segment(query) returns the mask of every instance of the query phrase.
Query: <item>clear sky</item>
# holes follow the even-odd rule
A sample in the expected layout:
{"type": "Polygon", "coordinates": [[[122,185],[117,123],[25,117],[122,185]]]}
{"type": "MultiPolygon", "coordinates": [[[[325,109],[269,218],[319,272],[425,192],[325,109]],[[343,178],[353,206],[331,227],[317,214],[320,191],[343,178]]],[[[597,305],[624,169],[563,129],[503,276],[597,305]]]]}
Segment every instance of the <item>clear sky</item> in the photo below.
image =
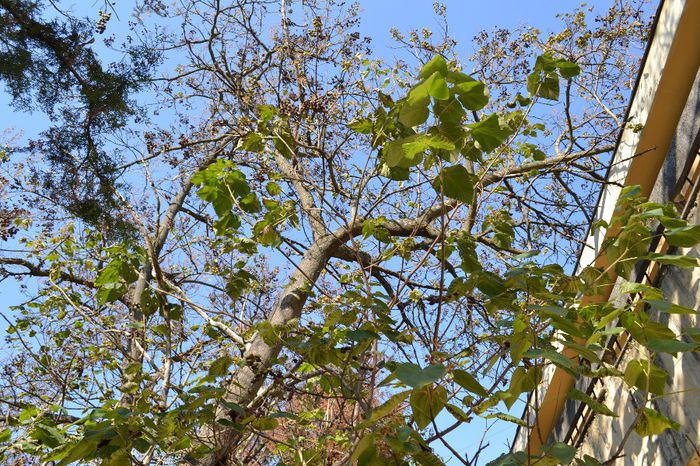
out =
{"type": "MultiPolygon", "coordinates": [[[[489,30],[495,27],[508,28],[526,25],[534,26],[544,32],[554,28],[557,23],[554,13],[570,11],[582,2],[567,0],[494,0],[488,1],[466,0],[445,0],[451,34],[459,41],[458,52],[463,59],[470,55],[472,38],[481,30],[489,30]]],[[[373,37],[372,47],[376,55],[390,59],[396,52],[392,47],[389,30],[393,26],[404,32],[411,28],[427,27],[433,30],[437,25],[432,0],[362,0],[363,13],[362,30],[363,34],[373,37]]],[[[24,135],[19,141],[35,136],[47,126],[47,120],[41,115],[32,115],[15,112],[9,105],[9,100],[4,93],[0,93],[0,135],[9,128],[24,135]]],[[[484,420],[476,419],[472,425],[455,430],[446,439],[460,451],[471,456],[481,440],[484,428],[484,420]]],[[[485,459],[492,459],[507,450],[515,428],[502,421],[486,434],[486,442],[492,445],[483,453],[480,464],[485,464],[485,459]]],[[[0,283],[0,312],[8,316],[8,307],[18,303],[23,299],[16,282],[7,280],[0,283]]],[[[97,5],[92,2],[75,2],[74,11],[81,12],[80,4],[85,4],[85,15],[96,18],[97,5]]],[[[586,2],[602,13],[614,0],[596,0],[586,2]]],[[[128,17],[120,13],[120,20],[112,18],[109,28],[124,28],[128,17]]],[[[435,449],[445,459],[451,458],[450,453],[436,441],[435,449]]],[[[119,11],[127,11],[130,1],[123,0],[116,3],[119,11]]],[[[0,339],[8,326],[0,319],[0,339]]],[[[519,415],[523,405],[516,405],[513,409],[515,415],[519,415]]],[[[442,415],[442,422],[451,422],[451,416],[442,415]]],[[[0,243],[0,248],[10,248],[16,245],[0,243]]],[[[459,464],[453,458],[448,464],[452,465],[459,464]]]]}

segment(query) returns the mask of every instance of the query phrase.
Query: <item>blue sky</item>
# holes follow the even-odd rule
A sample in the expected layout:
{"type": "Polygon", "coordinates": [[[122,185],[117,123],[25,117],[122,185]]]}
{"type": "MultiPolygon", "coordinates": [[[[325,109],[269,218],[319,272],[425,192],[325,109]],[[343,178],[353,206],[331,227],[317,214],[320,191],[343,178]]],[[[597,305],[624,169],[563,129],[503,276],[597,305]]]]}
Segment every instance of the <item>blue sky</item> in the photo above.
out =
{"type": "MultiPolygon", "coordinates": [[[[510,28],[527,25],[535,26],[544,32],[553,28],[557,23],[554,13],[572,10],[581,2],[566,0],[536,0],[532,1],[514,0],[479,1],[473,0],[446,0],[450,32],[459,41],[458,51],[463,60],[470,54],[472,38],[481,30],[497,27],[510,28]]],[[[362,0],[363,14],[362,30],[363,34],[373,37],[372,47],[376,55],[390,59],[396,52],[392,47],[389,30],[392,26],[406,32],[410,28],[435,28],[438,24],[434,13],[432,0],[362,0]]],[[[32,115],[14,112],[5,93],[0,95],[0,135],[7,128],[13,133],[20,132],[24,135],[19,142],[34,136],[46,127],[47,121],[41,114],[32,115]]],[[[478,445],[484,430],[484,420],[476,419],[472,425],[455,430],[446,438],[462,453],[466,452],[470,457],[478,445]]],[[[488,458],[493,458],[506,451],[515,427],[499,421],[486,435],[486,442],[492,445],[483,454],[481,464],[488,458]]],[[[0,284],[0,312],[8,316],[8,308],[24,300],[17,283],[7,280],[0,284]]],[[[128,17],[121,12],[127,10],[130,2],[120,1],[117,6],[120,11],[120,20],[113,17],[108,27],[123,31],[128,17]]],[[[83,8],[86,15],[97,18],[98,3],[85,2],[88,6],[83,8]]],[[[602,12],[613,0],[597,0],[586,2],[602,12]]],[[[445,448],[436,442],[436,451],[446,459],[451,456],[445,448]]],[[[7,327],[4,321],[0,321],[0,339],[7,327]]],[[[519,414],[523,407],[516,405],[513,414],[519,414]]],[[[3,249],[17,246],[12,244],[0,244],[3,249]]],[[[75,3],[74,11],[81,12],[80,3],[75,3]]],[[[443,422],[451,422],[451,416],[443,416],[443,422]]],[[[450,466],[458,461],[449,461],[450,466]]]]}

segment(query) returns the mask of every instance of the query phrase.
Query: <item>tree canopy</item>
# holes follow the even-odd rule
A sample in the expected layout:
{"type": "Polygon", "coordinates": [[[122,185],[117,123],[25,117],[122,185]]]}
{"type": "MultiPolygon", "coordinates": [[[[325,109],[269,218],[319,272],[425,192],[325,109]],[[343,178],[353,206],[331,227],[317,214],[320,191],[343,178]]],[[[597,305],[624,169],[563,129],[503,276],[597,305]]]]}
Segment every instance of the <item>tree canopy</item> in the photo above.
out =
{"type": "MultiPolygon", "coordinates": [[[[46,112],[52,125],[28,145],[8,144],[2,166],[2,280],[24,282],[26,299],[1,314],[8,325],[0,390],[0,458],[9,465],[25,461],[114,465],[131,464],[440,465],[446,459],[436,446],[462,464],[477,464],[485,444],[467,451],[444,436],[479,417],[531,427],[511,409],[521,407],[551,365],[577,375],[617,377],[642,394],[663,395],[664,371],[653,364],[653,354],[697,350],[632,302],[580,304],[619,276],[627,279],[635,264],[652,259],[667,266],[696,267],[696,261],[678,255],[650,256],[649,245],[663,234],[672,246],[688,246],[700,239],[697,227],[687,225],[672,205],[647,203],[633,187],[625,190],[613,224],[591,224],[598,193],[619,132],[651,23],[645,2],[622,0],[600,15],[585,6],[560,16],[561,31],[545,34],[532,27],[486,31],[475,37],[473,55],[461,58],[448,32],[449,12],[438,3],[434,11],[444,30],[392,31],[401,57],[392,61],[372,54],[371,40],[360,33],[361,8],[339,0],[188,0],[172,4],[155,0],[136,1],[123,44],[115,40],[110,2],[99,11],[71,10],[54,1],[0,0],[0,76],[17,108],[46,112]],[[618,229],[605,248],[610,267],[572,272],[589,227],[618,229]],[[650,354],[622,373],[604,360],[606,338],[624,330],[650,354]],[[574,360],[561,355],[564,346],[578,353],[574,360]]],[[[626,292],[667,313],[696,312],[667,302],[658,289],[628,282],[626,292]]],[[[554,443],[542,452],[541,464],[598,464],[610,458],[576,459],[573,447],[554,443]]],[[[653,435],[676,425],[646,405],[639,411],[638,435],[653,435]]],[[[602,415],[616,415],[601,403],[582,393],[572,394],[602,415]]],[[[494,464],[528,464],[526,454],[514,451],[494,464]]]]}

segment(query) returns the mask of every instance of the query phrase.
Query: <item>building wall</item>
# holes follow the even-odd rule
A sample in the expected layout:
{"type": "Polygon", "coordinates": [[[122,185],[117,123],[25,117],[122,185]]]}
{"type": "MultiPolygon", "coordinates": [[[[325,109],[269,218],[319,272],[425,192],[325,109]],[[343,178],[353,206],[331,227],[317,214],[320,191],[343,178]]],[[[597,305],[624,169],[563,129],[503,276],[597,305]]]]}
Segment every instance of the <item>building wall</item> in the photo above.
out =
{"type": "MultiPolygon", "coordinates": [[[[680,353],[676,359],[666,354],[654,362],[670,373],[666,391],[675,393],[653,402],[658,410],[681,425],[679,432],[669,430],[658,436],[642,438],[633,432],[629,434],[620,458],[613,465],[686,465],[700,447],[700,353],[680,353]]],[[[619,417],[595,416],[589,426],[578,451],[579,458],[587,454],[602,460],[608,459],[614,455],[634,420],[636,411],[643,401],[638,395],[633,396],[621,380],[609,380],[604,382],[606,396],[604,401],[619,417]]],[[[698,136],[700,132],[700,72],[679,123],[674,140],[651,196],[651,200],[658,202],[670,202],[676,194],[679,180],[683,180],[688,160],[692,161],[698,149],[698,136]]],[[[700,269],[691,270],[665,267],[661,272],[656,284],[672,302],[700,311],[700,269]]],[[[662,314],[650,309],[652,317],[666,323],[677,333],[681,333],[683,328],[698,328],[700,324],[699,316],[662,314]]],[[[578,409],[579,402],[569,401],[559,422],[555,428],[549,441],[566,441],[566,435],[578,409]]],[[[645,349],[629,345],[619,366],[623,371],[628,361],[642,357],[647,353],[645,349]]],[[[688,221],[700,225],[700,214],[696,206],[689,212],[688,221]]],[[[681,250],[687,255],[700,259],[700,247],[681,250]]],[[[575,387],[584,392],[588,386],[591,379],[579,379],[575,387]]],[[[611,299],[620,299],[619,294],[614,291],[611,299]]]]}

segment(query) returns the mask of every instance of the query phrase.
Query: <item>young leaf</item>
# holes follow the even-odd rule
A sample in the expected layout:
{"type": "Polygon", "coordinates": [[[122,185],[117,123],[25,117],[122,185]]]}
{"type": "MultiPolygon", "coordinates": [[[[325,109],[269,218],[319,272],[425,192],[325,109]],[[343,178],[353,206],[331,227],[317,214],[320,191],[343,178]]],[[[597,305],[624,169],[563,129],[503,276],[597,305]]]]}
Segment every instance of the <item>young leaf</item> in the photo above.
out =
{"type": "Polygon", "coordinates": [[[642,437],[661,434],[663,432],[668,429],[678,430],[680,428],[680,424],[664,416],[660,413],[650,408],[645,408],[638,419],[634,429],[642,437]]]}

